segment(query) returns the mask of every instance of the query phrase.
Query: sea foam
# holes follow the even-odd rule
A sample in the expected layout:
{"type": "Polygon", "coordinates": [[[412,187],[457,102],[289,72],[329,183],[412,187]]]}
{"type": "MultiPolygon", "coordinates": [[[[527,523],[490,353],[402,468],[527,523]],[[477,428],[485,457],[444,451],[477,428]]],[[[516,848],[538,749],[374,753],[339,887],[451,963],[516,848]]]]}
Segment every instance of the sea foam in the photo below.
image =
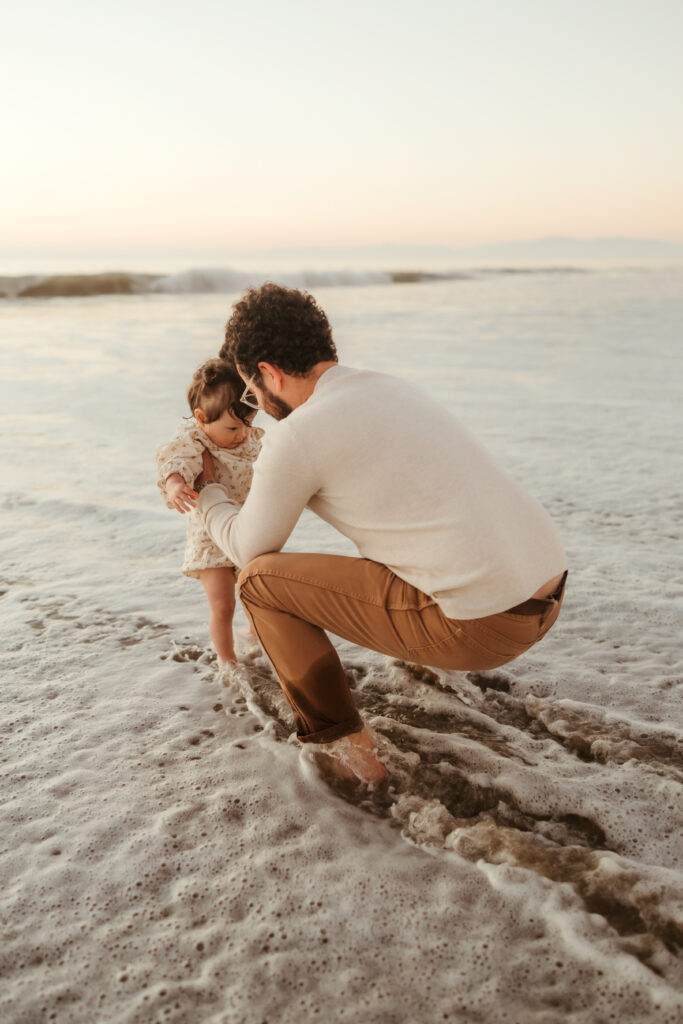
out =
{"type": "MultiPolygon", "coordinates": [[[[418,288],[329,287],[320,294],[344,362],[410,376],[456,413],[556,518],[569,554],[570,576],[562,615],[546,638],[524,657],[493,673],[436,673],[336,641],[358,707],[374,731],[390,780],[369,793],[345,782],[327,782],[293,735],[291,712],[263,652],[245,650],[239,679],[220,678],[209,640],[202,587],[180,575],[185,523],[161,504],[154,488],[153,450],[176,424],[191,369],[218,349],[229,304],[221,295],[132,295],[6,303],[0,307],[4,372],[0,381],[1,599],[4,663],[0,710],[3,777],[0,858],[3,946],[0,1015],[7,1021],[241,1024],[245,1021],[426,1021],[677,1024],[683,1013],[681,870],[682,777],[680,505],[671,486],[680,453],[680,275],[483,275],[468,282],[425,282],[418,288]]],[[[289,543],[292,549],[352,553],[320,520],[305,514],[289,543]]]]}

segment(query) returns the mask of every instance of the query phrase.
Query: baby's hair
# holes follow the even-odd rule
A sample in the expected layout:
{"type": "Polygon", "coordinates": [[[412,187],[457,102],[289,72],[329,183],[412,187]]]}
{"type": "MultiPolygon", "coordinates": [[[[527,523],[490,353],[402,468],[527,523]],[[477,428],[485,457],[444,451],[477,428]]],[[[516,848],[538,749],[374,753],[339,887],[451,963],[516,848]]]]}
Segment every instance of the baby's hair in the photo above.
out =
{"type": "Polygon", "coordinates": [[[205,413],[207,423],[215,422],[226,411],[249,426],[255,412],[239,400],[246,386],[233,365],[222,359],[212,359],[206,362],[195,371],[186,397],[192,414],[197,407],[205,413]]]}

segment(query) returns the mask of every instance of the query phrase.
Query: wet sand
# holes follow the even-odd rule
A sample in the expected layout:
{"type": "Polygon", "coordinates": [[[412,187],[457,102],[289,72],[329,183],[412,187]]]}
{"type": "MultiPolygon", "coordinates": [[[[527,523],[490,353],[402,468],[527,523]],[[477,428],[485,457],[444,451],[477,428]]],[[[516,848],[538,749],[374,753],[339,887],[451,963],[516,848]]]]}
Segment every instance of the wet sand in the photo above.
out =
{"type": "MultiPolygon", "coordinates": [[[[340,642],[340,652],[360,708],[378,736],[390,781],[370,794],[322,779],[313,758],[292,739],[291,717],[267,662],[258,652],[245,655],[245,686],[225,688],[217,678],[200,588],[179,574],[184,538],[182,519],[165,510],[154,493],[153,448],[177,419],[187,372],[213,351],[228,305],[222,297],[148,296],[6,304],[1,311],[4,345],[0,602],[6,662],[0,709],[3,779],[1,811],[2,1019],[13,1022],[285,1022],[307,1020],[519,1022],[679,1022],[683,1009],[681,612],[680,503],[672,486],[679,447],[680,289],[672,277],[620,275],[536,281],[526,276],[476,282],[465,298],[458,282],[321,292],[346,362],[407,374],[451,406],[551,511],[565,537],[572,573],[561,618],[540,646],[494,673],[428,673],[340,642]]],[[[347,552],[343,542],[307,514],[292,539],[293,548],[347,552]]]]}

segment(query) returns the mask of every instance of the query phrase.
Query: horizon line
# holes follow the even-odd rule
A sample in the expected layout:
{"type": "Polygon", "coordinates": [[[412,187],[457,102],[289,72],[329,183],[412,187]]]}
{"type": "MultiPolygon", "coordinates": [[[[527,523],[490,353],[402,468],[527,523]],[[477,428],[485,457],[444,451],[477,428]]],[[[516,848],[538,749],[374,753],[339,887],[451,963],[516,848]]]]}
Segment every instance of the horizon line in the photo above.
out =
{"type": "Polygon", "coordinates": [[[8,260],[38,257],[69,259],[78,256],[91,257],[123,255],[130,256],[191,256],[195,254],[214,255],[239,255],[276,253],[371,250],[425,249],[451,251],[473,251],[490,248],[509,247],[528,247],[545,244],[586,244],[651,245],[664,248],[683,248],[683,238],[676,240],[663,239],[652,236],[626,235],[604,235],[580,236],[547,234],[530,238],[509,238],[483,242],[392,242],[388,241],[347,243],[315,243],[288,245],[261,246],[201,245],[196,243],[186,246],[165,246],[125,247],[121,245],[67,249],[53,247],[0,250],[0,259],[8,260]]]}

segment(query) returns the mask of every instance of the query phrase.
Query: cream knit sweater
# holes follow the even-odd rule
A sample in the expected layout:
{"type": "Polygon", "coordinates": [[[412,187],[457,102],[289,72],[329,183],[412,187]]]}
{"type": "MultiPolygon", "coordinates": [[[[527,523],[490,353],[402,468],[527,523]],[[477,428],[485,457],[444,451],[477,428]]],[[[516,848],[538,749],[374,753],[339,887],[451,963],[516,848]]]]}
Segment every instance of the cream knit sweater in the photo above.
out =
{"type": "Polygon", "coordinates": [[[248,497],[241,510],[218,484],[204,487],[197,504],[209,535],[236,565],[244,566],[258,554],[281,550],[306,506],[354,542],[362,556],[387,565],[395,574],[432,597],[448,618],[471,619],[504,611],[529,598],[541,586],[566,568],[566,557],[556,528],[545,510],[503,472],[451,414],[410,383],[392,376],[338,365],[327,370],[317,382],[311,398],[267,431],[248,497]]]}

